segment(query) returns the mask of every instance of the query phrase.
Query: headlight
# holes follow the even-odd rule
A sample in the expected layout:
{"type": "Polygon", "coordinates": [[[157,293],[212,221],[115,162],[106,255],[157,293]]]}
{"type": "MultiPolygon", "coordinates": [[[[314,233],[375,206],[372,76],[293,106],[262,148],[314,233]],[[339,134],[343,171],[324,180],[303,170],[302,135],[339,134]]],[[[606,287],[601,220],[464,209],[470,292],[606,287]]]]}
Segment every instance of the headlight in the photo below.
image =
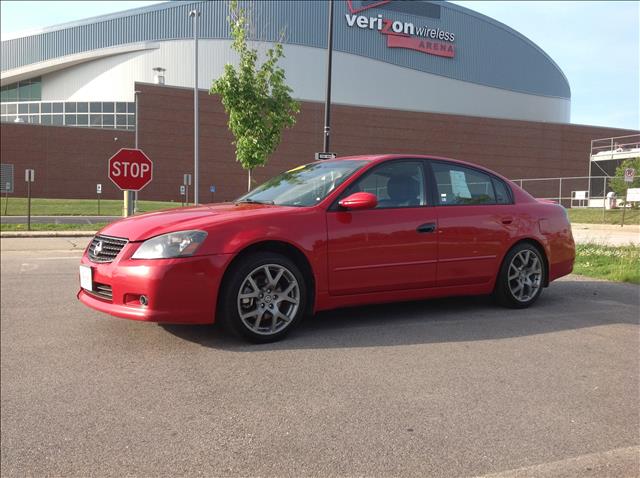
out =
{"type": "Polygon", "coordinates": [[[208,235],[203,231],[193,230],[191,231],[183,231],[166,234],[155,237],[143,242],[133,255],[131,259],[155,259],[184,257],[193,255],[208,235]]]}

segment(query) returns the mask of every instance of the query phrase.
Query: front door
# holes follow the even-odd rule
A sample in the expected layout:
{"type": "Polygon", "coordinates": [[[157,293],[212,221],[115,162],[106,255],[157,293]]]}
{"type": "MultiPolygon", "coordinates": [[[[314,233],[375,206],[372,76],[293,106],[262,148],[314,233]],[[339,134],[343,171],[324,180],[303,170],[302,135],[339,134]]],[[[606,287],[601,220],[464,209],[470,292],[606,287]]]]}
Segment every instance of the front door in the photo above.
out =
{"type": "Polygon", "coordinates": [[[330,210],[327,214],[328,242],[329,291],[333,295],[341,295],[432,287],[436,281],[437,255],[437,229],[435,208],[428,205],[425,176],[425,163],[420,160],[393,160],[373,168],[343,193],[342,197],[359,191],[370,192],[378,197],[378,205],[375,209],[354,211],[330,210]]]}

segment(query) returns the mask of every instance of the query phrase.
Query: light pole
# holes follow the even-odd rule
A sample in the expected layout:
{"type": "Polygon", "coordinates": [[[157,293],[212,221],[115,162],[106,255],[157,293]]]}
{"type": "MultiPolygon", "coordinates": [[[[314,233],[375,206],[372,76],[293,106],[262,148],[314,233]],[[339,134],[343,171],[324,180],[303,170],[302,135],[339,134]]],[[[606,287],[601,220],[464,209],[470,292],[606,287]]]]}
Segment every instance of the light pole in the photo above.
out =
{"type": "Polygon", "coordinates": [[[328,153],[330,145],[330,120],[331,98],[332,55],[333,33],[333,0],[329,0],[328,38],[327,55],[327,73],[326,94],[325,103],[324,126],[324,138],[323,151],[328,153]]]}
{"type": "Polygon", "coordinates": [[[196,9],[189,11],[189,16],[193,18],[194,53],[194,185],[193,189],[194,195],[194,205],[199,205],[199,132],[198,125],[199,121],[198,98],[198,17],[200,16],[200,12],[196,9]]]}
{"type": "MultiPolygon", "coordinates": [[[[139,149],[139,97],[140,91],[135,89],[134,93],[135,97],[135,134],[134,138],[135,144],[135,150],[139,149]]],[[[137,212],[138,191],[134,191],[136,192],[131,193],[132,197],[132,205],[129,206],[131,210],[129,216],[137,212]]]]}

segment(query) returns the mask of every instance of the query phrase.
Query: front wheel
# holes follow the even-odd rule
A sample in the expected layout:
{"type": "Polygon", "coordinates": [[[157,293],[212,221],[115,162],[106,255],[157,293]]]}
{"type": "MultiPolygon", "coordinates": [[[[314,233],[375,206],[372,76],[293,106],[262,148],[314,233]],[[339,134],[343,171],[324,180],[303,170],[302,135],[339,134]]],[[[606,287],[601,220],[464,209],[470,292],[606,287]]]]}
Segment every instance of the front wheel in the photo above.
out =
{"type": "Polygon", "coordinates": [[[221,311],[223,324],[234,333],[250,341],[257,343],[273,342],[286,336],[304,315],[306,308],[306,284],[303,276],[296,264],[285,256],[276,253],[260,252],[243,258],[232,270],[227,284],[225,284],[221,311]]]}
{"type": "Polygon", "coordinates": [[[528,243],[521,243],[512,248],[507,254],[501,267],[495,290],[495,295],[499,303],[509,308],[527,308],[541,296],[545,274],[545,263],[541,253],[536,247],[528,243]]]}

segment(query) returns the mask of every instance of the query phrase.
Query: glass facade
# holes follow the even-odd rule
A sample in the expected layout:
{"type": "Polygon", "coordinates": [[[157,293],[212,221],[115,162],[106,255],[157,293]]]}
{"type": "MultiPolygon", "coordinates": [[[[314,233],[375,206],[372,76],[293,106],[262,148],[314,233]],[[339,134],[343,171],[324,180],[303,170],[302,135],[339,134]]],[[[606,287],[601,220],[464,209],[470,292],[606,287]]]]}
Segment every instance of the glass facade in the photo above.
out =
{"type": "Polygon", "coordinates": [[[41,100],[41,78],[38,77],[3,86],[0,90],[0,101],[2,102],[33,101],[41,100]]]}
{"type": "Polygon", "coordinates": [[[17,122],[52,125],[130,130],[135,130],[135,103],[131,102],[73,102],[51,101],[4,101],[4,87],[3,90],[3,99],[0,105],[0,122],[17,122]]]}

